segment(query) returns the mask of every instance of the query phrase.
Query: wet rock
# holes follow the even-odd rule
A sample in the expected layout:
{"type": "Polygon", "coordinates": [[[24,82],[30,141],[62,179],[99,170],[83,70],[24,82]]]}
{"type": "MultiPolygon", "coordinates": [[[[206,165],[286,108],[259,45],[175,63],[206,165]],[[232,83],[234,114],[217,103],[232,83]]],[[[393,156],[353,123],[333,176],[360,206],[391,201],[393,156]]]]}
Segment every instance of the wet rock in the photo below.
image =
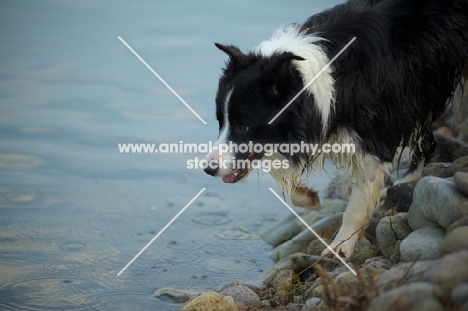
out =
{"type": "Polygon", "coordinates": [[[458,252],[446,255],[439,259],[434,261],[427,269],[420,281],[431,282],[437,284],[443,289],[444,293],[451,292],[453,288],[460,284],[468,282],[468,250],[463,250],[458,252]]]}
{"type": "Polygon", "coordinates": [[[468,226],[461,226],[463,227],[458,227],[453,230],[449,233],[447,235],[442,241],[439,245],[438,249],[441,254],[446,254],[455,252],[464,249],[468,249],[468,226]]]}
{"type": "Polygon", "coordinates": [[[388,216],[381,219],[377,226],[376,232],[376,236],[377,242],[384,256],[391,258],[396,261],[399,257],[399,248],[400,242],[404,239],[410,234],[412,230],[409,226],[406,213],[403,213],[392,216],[388,216]]]}
{"type": "Polygon", "coordinates": [[[176,303],[182,303],[186,302],[199,294],[199,292],[191,291],[192,290],[187,290],[172,288],[164,288],[157,290],[153,295],[157,298],[158,298],[162,300],[169,300],[176,303]]]}
{"type": "Polygon", "coordinates": [[[350,259],[350,261],[354,263],[356,265],[360,265],[365,262],[368,258],[376,257],[379,253],[378,247],[372,244],[365,238],[360,238],[356,244],[355,249],[353,255],[350,259]]]}
{"type": "Polygon", "coordinates": [[[234,285],[223,289],[220,293],[221,295],[233,297],[236,302],[240,302],[246,306],[250,308],[258,306],[260,303],[260,299],[254,291],[248,287],[243,285],[234,285]]]}
{"type": "MultiPolygon", "coordinates": [[[[307,248],[311,241],[315,240],[318,238],[307,228],[290,240],[282,244],[272,251],[270,255],[271,258],[276,261],[280,260],[291,254],[298,252],[305,252],[307,248]]],[[[313,224],[311,227],[321,238],[330,238],[333,233],[338,230],[341,225],[343,213],[338,213],[331,216],[322,219],[313,224]]]]}
{"type": "Polygon", "coordinates": [[[468,153],[468,145],[461,141],[450,137],[438,134],[435,134],[436,147],[433,156],[430,161],[431,163],[438,162],[453,162],[458,159],[467,155],[468,153]]]}
{"type": "Polygon", "coordinates": [[[262,280],[265,285],[270,285],[272,281],[280,271],[285,270],[291,270],[299,272],[319,262],[322,267],[333,267],[339,265],[339,261],[334,259],[328,258],[321,258],[321,256],[310,255],[302,253],[295,253],[297,254],[292,254],[276,263],[273,267],[266,271],[262,276],[262,280]]]}
{"type": "MultiPolygon", "coordinates": [[[[453,123],[454,135],[460,140],[468,143],[468,92],[466,91],[468,88],[468,81],[465,81],[464,87],[458,87],[454,93],[452,106],[453,112],[453,123]]],[[[465,66],[465,76],[468,71],[468,66],[465,66]]]]}
{"type": "Polygon", "coordinates": [[[454,230],[454,229],[459,227],[468,226],[468,216],[464,216],[466,217],[461,218],[453,223],[453,224],[449,226],[447,230],[447,234],[454,230]]]}
{"type": "Polygon", "coordinates": [[[365,261],[363,265],[363,267],[379,269],[383,269],[387,270],[391,269],[395,265],[393,261],[389,259],[380,257],[373,257],[375,258],[370,258],[365,261]]]}
{"type": "Polygon", "coordinates": [[[373,217],[371,217],[369,221],[369,224],[367,228],[365,229],[364,234],[365,238],[369,240],[371,243],[372,244],[377,244],[376,235],[376,229],[380,220],[380,216],[379,218],[373,217]]]}
{"type": "MultiPolygon", "coordinates": [[[[452,290],[451,295],[451,299],[454,305],[457,306],[461,306],[466,303],[468,302],[468,283],[464,283],[457,286],[452,290]]],[[[460,309],[463,310],[465,309],[460,309]]]]}
{"type": "Polygon", "coordinates": [[[323,301],[320,298],[316,297],[311,297],[313,298],[308,299],[303,307],[301,311],[315,311],[317,310],[324,305],[323,301]]]}
{"type": "Polygon", "coordinates": [[[453,176],[457,172],[468,172],[468,156],[466,156],[458,159],[451,163],[432,163],[426,166],[426,167],[423,171],[422,176],[434,176],[442,178],[448,178],[453,176]]]}
{"type": "Polygon", "coordinates": [[[195,298],[177,310],[180,311],[239,311],[235,303],[233,298],[228,296],[222,296],[215,292],[205,292],[195,298]]]}
{"type": "Polygon", "coordinates": [[[468,216],[468,198],[464,196],[458,191],[453,183],[446,180],[435,177],[425,177],[419,181],[414,191],[413,202],[408,213],[408,222],[413,231],[426,226],[439,226],[447,228],[454,222],[464,216],[468,216]]]}
{"type": "Polygon", "coordinates": [[[438,134],[449,137],[453,137],[453,130],[451,128],[446,126],[441,126],[443,127],[440,127],[435,130],[434,129],[434,134],[438,134]]]}
{"type": "Polygon", "coordinates": [[[391,311],[396,310],[419,311],[443,311],[444,309],[438,299],[441,295],[441,292],[437,285],[428,283],[417,282],[415,283],[407,284],[390,290],[372,299],[366,311],[391,311]]]}
{"type": "Polygon", "coordinates": [[[278,273],[274,279],[271,284],[276,290],[275,296],[275,300],[278,301],[281,305],[285,305],[292,301],[292,294],[294,291],[294,284],[297,277],[294,272],[295,271],[289,270],[283,270],[278,273]]]}
{"type": "Polygon", "coordinates": [[[425,227],[417,230],[408,235],[408,237],[401,242],[400,247],[401,260],[405,262],[409,262],[419,260],[425,260],[436,259],[442,256],[438,249],[439,243],[444,239],[445,235],[445,230],[440,227],[425,227]]]}
{"type": "MultiPolygon", "coordinates": [[[[276,247],[282,243],[291,239],[299,233],[304,230],[305,226],[299,221],[295,215],[291,214],[282,220],[264,231],[262,234],[262,238],[268,243],[276,247]]],[[[316,220],[319,215],[318,211],[308,211],[299,215],[309,224],[313,224],[316,220]]]]}
{"type": "Polygon", "coordinates": [[[398,266],[392,268],[381,275],[377,283],[377,287],[384,290],[388,289],[393,288],[400,285],[412,282],[420,281],[427,268],[432,264],[432,261],[419,261],[417,262],[405,263],[398,266]]]}
{"type": "MultiPolygon", "coordinates": [[[[307,254],[321,256],[322,251],[325,250],[326,246],[319,240],[313,240],[309,245],[307,249],[307,254]]],[[[325,242],[329,245],[331,244],[332,240],[330,239],[324,239],[325,242]]]]}
{"type": "Polygon", "coordinates": [[[468,173],[464,172],[456,172],[453,178],[457,190],[466,196],[468,196],[468,173]]]}
{"type": "Polygon", "coordinates": [[[383,203],[383,210],[394,210],[398,212],[406,212],[408,211],[413,199],[413,192],[416,185],[417,181],[407,183],[397,184],[387,189],[387,195],[385,200],[383,203]]]}

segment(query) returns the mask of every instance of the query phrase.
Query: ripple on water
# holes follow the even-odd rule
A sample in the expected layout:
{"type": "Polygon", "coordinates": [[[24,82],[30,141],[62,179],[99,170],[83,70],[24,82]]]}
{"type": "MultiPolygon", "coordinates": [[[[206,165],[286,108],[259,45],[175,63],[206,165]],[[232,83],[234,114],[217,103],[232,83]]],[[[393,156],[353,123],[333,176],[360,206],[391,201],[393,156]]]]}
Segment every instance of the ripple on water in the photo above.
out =
{"type": "Polygon", "coordinates": [[[96,282],[96,278],[91,276],[84,278],[83,273],[79,275],[64,271],[60,273],[50,273],[46,271],[40,272],[34,271],[15,276],[6,282],[0,285],[0,310],[75,310],[82,309],[83,304],[86,300],[89,293],[106,290],[109,289],[107,285],[96,282]]]}
{"type": "Polygon", "coordinates": [[[105,222],[118,222],[124,219],[124,215],[119,213],[112,212],[108,212],[106,213],[100,213],[98,217],[99,217],[99,219],[105,222]]]}
{"type": "Polygon", "coordinates": [[[200,258],[194,254],[180,253],[179,254],[171,253],[172,254],[167,254],[163,256],[163,258],[166,262],[173,263],[192,263],[198,261],[200,258]]]}
{"type": "Polygon", "coordinates": [[[80,251],[86,248],[87,246],[85,243],[77,241],[66,241],[68,242],[63,242],[63,243],[59,245],[60,249],[73,252],[80,251]]]}
{"type": "Polygon", "coordinates": [[[242,228],[236,227],[218,232],[215,235],[217,238],[225,240],[245,240],[250,239],[254,236],[250,232],[242,228]]]}
{"type": "Polygon", "coordinates": [[[216,226],[226,224],[232,221],[231,217],[227,211],[223,211],[219,212],[207,212],[199,213],[191,220],[194,222],[198,224],[209,226],[216,226]]]}
{"type": "Polygon", "coordinates": [[[167,303],[154,297],[149,293],[141,291],[121,290],[108,290],[94,295],[90,295],[86,304],[88,310],[120,310],[124,311],[129,310],[133,311],[162,310],[175,310],[181,305],[167,303]]]}

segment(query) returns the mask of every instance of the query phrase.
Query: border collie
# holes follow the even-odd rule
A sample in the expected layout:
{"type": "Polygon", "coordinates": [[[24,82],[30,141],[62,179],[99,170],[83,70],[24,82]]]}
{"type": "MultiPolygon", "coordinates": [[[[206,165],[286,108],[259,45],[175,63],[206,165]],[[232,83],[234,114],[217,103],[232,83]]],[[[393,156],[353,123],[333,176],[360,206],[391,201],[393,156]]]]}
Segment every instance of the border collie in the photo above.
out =
{"type": "Polygon", "coordinates": [[[278,151],[267,156],[264,152],[249,152],[231,151],[222,155],[215,147],[205,160],[215,164],[228,163],[205,168],[207,174],[222,177],[226,183],[235,183],[247,177],[252,168],[237,168],[235,160],[273,159],[288,160],[291,166],[272,169],[270,173],[293,205],[319,209],[319,202],[316,192],[307,187],[302,175],[323,167],[326,158],[352,176],[352,193],[341,226],[331,246],[347,258],[351,256],[357,241],[379,200],[385,174],[399,146],[412,146],[413,153],[410,167],[402,180],[407,181],[419,178],[424,167],[436,147],[430,125],[443,112],[451,98],[454,90],[465,78],[462,73],[468,54],[468,0],[352,0],[309,18],[303,24],[293,24],[280,29],[250,52],[244,53],[235,46],[215,44],[230,57],[220,79],[216,100],[216,116],[219,122],[219,137],[214,147],[231,142],[238,144],[251,142],[263,145],[273,143],[299,144],[304,142],[317,144],[334,143],[353,143],[357,149],[351,154],[318,153],[314,155],[303,152],[292,154],[278,151]],[[325,66],[355,37],[355,41],[328,67],[325,66]],[[269,122],[293,99],[292,103],[270,125],[269,122]],[[315,81],[301,92],[314,77],[315,81]]]}

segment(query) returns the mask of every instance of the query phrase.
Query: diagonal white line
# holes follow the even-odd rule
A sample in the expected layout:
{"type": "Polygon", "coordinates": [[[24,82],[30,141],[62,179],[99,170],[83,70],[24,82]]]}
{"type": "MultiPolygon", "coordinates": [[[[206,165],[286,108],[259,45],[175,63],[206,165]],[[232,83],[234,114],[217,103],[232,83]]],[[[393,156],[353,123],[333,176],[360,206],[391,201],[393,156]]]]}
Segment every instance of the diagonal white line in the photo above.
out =
{"type": "Polygon", "coordinates": [[[170,91],[188,108],[203,124],[207,124],[200,116],[200,115],[195,112],[192,107],[185,102],[185,101],[166,81],[157,73],[140,57],[138,53],[136,53],[119,35],[118,38],[135,56],[153,73],[170,91]]]}
{"type": "Polygon", "coordinates": [[[355,41],[356,37],[353,37],[353,38],[332,60],[321,69],[317,75],[315,75],[313,79],[306,85],[304,87],[296,96],[292,98],[288,104],[274,117],[270,120],[268,124],[272,124],[276,118],[278,118],[293,102],[295,100],[316,80],[339,56],[355,41]]]}
{"type": "Polygon", "coordinates": [[[341,262],[355,275],[357,275],[357,273],[344,261],[342,257],[337,254],[334,249],[329,246],[309,225],[285,202],[272,188],[268,189],[289,209],[306,227],[324,244],[341,262]]]}
{"type": "Polygon", "coordinates": [[[190,205],[196,198],[200,196],[202,192],[206,190],[206,188],[203,188],[197,195],[191,199],[177,215],[175,215],[169,223],[157,233],[155,237],[153,237],[151,241],[147,243],[145,247],[136,255],[134,257],[117,275],[118,277],[122,273],[140,256],[157,238],[175,221],[190,205]]]}

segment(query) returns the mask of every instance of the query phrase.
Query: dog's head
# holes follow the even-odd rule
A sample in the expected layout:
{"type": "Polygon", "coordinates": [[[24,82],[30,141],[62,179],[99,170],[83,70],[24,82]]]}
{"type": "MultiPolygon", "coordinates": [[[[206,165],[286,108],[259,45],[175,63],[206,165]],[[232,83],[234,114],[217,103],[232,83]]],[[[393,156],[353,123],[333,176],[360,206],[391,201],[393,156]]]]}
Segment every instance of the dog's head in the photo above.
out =
{"type": "Polygon", "coordinates": [[[297,121],[297,109],[287,109],[270,124],[267,124],[303,89],[303,82],[299,72],[294,65],[294,61],[300,61],[304,59],[289,52],[278,53],[268,57],[253,53],[244,54],[237,47],[217,44],[218,48],[227,54],[229,58],[220,80],[216,100],[216,114],[219,125],[219,135],[212,152],[207,155],[208,166],[204,171],[210,175],[222,177],[223,181],[227,183],[234,183],[245,178],[256,165],[251,164],[257,159],[257,164],[268,151],[259,146],[289,143],[296,134],[296,128],[302,126],[297,121]]]}

